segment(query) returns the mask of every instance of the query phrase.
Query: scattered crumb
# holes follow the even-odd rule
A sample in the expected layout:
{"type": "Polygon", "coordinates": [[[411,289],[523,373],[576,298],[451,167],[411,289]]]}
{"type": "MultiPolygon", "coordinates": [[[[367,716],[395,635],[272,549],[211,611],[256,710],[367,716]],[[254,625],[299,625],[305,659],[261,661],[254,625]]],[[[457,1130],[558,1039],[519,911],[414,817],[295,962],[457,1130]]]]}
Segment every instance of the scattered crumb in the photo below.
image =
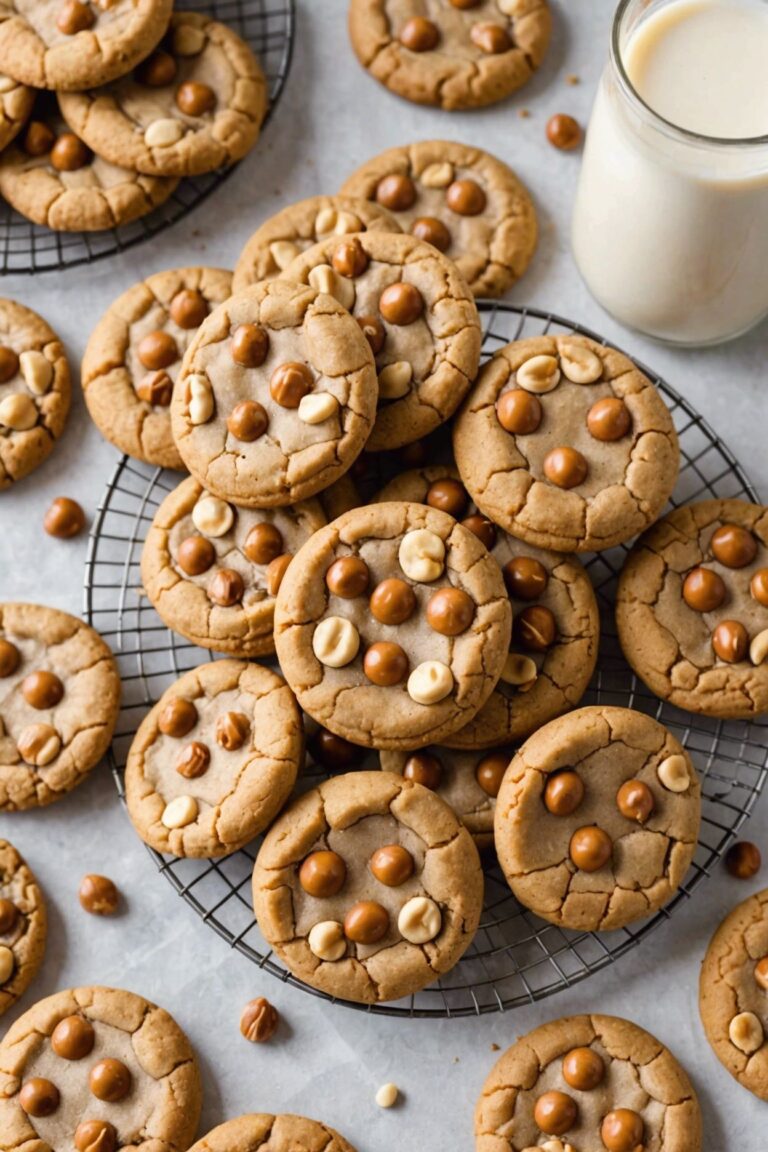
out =
{"type": "Polygon", "coordinates": [[[500,1046],[497,1043],[493,1042],[490,1047],[492,1052],[493,1051],[495,1052],[500,1050],[500,1046]]]}
{"type": "Polygon", "coordinates": [[[453,1063],[456,1064],[457,1064],[460,1062],[460,1058],[457,1056],[456,1055],[453,1059],[453,1063]]]}
{"type": "Polygon", "coordinates": [[[518,109],[518,116],[523,119],[530,118],[531,114],[530,110],[526,107],[518,109]]]}
{"type": "Polygon", "coordinates": [[[565,76],[566,85],[575,86],[579,85],[581,81],[579,76],[572,73],[565,76]]]}
{"type": "Polygon", "coordinates": [[[375,1101],[378,1106],[382,1108],[391,1108],[397,1103],[399,1095],[399,1091],[396,1085],[392,1083],[386,1083],[379,1088],[375,1096],[375,1101]]]}

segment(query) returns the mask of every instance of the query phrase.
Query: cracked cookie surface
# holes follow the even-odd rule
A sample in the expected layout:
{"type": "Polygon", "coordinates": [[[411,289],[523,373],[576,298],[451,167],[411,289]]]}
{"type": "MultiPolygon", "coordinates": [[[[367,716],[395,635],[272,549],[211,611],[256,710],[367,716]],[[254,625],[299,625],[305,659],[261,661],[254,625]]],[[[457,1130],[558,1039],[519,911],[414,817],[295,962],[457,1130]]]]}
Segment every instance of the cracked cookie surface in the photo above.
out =
{"type": "Polygon", "coordinates": [[[342,186],[342,194],[364,198],[389,210],[404,232],[411,233],[432,244],[454,261],[476,296],[500,296],[525,273],[536,248],[538,228],[534,205],[526,188],[510,168],[488,152],[453,141],[424,141],[389,149],[365,162],[342,186]]]}
{"type": "Polygon", "coordinates": [[[475,1152],[543,1152],[554,1148],[582,1152],[608,1148],[647,1152],[700,1152],[703,1128],[698,1101],[686,1072],[667,1048],[639,1026],[621,1018],[592,1014],[552,1020],[523,1036],[499,1058],[485,1083],[475,1111],[475,1152]]]}
{"type": "Polygon", "coordinates": [[[580,336],[545,336],[515,342],[504,347],[485,364],[454,425],[453,440],[456,461],[464,483],[483,512],[514,535],[538,546],[565,552],[603,550],[627,540],[656,520],[673,489],[679,466],[679,447],[671,416],[655,386],[623,354],[580,336]]]}
{"type": "Polygon", "coordinates": [[[56,334],[38,314],[15,301],[0,298],[0,491],[35,470],[50,454],[56,441],[62,434],[69,411],[71,392],[70,373],[63,346],[56,334]]]}
{"type": "Polygon", "coordinates": [[[265,221],[248,239],[236,263],[232,289],[237,292],[254,283],[275,278],[299,255],[315,244],[330,237],[340,238],[348,234],[373,230],[399,232],[400,228],[393,215],[380,205],[370,203],[367,199],[348,196],[319,195],[289,205],[265,221]]]}
{"type": "Polygon", "coordinates": [[[525,84],[542,62],[551,36],[551,16],[546,0],[477,0],[473,3],[436,0],[351,0],[349,11],[349,34],[357,57],[370,74],[397,95],[420,104],[437,105],[450,110],[480,107],[500,101],[525,84]]]}
{"type": "Polygon", "coordinates": [[[348,470],[364,446],[376,413],[377,385],[372,353],[359,325],[336,299],[317,290],[280,279],[246,288],[215,310],[204,322],[186,352],[171,404],[172,430],[180,455],[192,474],[213,494],[248,507],[275,507],[306,499],[328,487],[348,470]]]}
{"type": "Polygon", "coordinates": [[[355,1152],[351,1145],[337,1132],[323,1123],[303,1117],[290,1114],[251,1114],[232,1119],[212,1130],[193,1145],[189,1152],[294,1152],[299,1149],[303,1152],[355,1152]]]}
{"type": "Polygon", "coordinates": [[[565,928],[588,931],[616,929],[651,914],[666,903],[678,889],[692,860],[699,832],[701,792],[698,776],[685,750],[666,728],[647,715],[625,708],[598,706],[583,708],[550,722],[528,739],[513,758],[499,790],[495,818],[495,843],[499,861],[512,891],[521,903],[543,918],[565,928]]]}
{"type": "Polygon", "coordinates": [[[637,541],[622,570],[617,591],[616,613],[621,649],[634,670],[656,695],[683,709],[715,717],[748,719],[768,712],[768,509],[738,500],[711,500],[681,507],[668,514],[637,541]]]}
{"type": "Polygon", "coordinates": [[[43,895],[33,874],[22,857],[9,841],[0,839],[0,1015],[10,1008],[24,993],[38,973],[43,959],[47,934],[47,914],[43,895]]]}
{"type": "Polygon", "coordinates": [[[448,806],[429,790],[385,771],[362,771],[335,777],[300,798],[276,821],[259,850],[253,877],[254,910],[262,933],[289,968],[304,981],[334,996],[365,1003],[397,999],[419,990],[453,967],[471,942],[482,910],[483,880],[477,848],[448,806]]]}
{"type": "Polygon", "coordinates": [[[182,469],[183,464],[171,434],[170,402],[174,383],[180,371],[182,357],[209,312],[231,296],[232,273],[218,268],[188,267],[157,273],[131,287],[111,304],[92,332],[85,350],[80,374],[88,412],[103,435],[117,448],[135,458],[164,467],[182,469]]]}
{"type": "Polygon", "coordinates": [[[59,102],[64,119],[92,150],[112,163],[127,166],[147,175],[177,177],[206,173],[239,160],[255,145],[267,107],[267,87],[263,72],[248,44],[227,26],[198,13],[176,11],[159,50],[132,72],[101,88],[59,94],[59,102]]]}
{"type": "Polygon", "coordinates": [[[0,603],[0,810],[11,811],[48,805],[76,786],[99,761],[109,746],[119,709],[120,683],[112,653],[99,634],[78,619],[54,608],[24,603],[0,603]]]}
{"type": "Polygon", "coordinates": [[[194,1137],[201,1109],[201,1085],[196,1059],[186,1036],[167,1012],[132,992],[96,986],[65,990],[38,1002],[15,1022],[0,1043],[0,1127],[7,1152],[19,1152],[32,1148],[49,1149],[129,1147],[136,1152],[173,1152],[188,1147],[194,1137]]]}
{"type": "Polygon", "coordinates": [[[21,130],[31,115],[35,100],[35,94],[34,90],[18,82],[10,76],[0,73],[0,150],[5,149],[21,130]]]}
{"type": "Polygon", "coordinates": [[[487,749],[506,742],[519,742],[545,723],[577,705],[589,683],[597,657],[600,617],[588,573],[576,558],[533,547],[503,531],[476,510],[453,465],[432,465],[405,472],[391,481],[373,498],[378,501],[407,500],[442,508],[479,536],[501,568],[514,613],[510,657],[488,701],[465,727],[448,737],[445,743],[456,749],[487,749]]]}
{"type": "Polygon", "coordinates": [[[478,312],[468,286],[452,262],[431,245],[415,237],[383,232],[369,232],[346,238],[326,240],[296,258],[281,275],[287,280],[312,284],[337,298],[355,316],[374,354],[378,377],[379,403],[374,426],[366,445],[367,452],[398,448],[430,433],[454,413],[476,376],[480,360],[481,336],[478,312]]]}
{"type": "Polygon", "coordinates": [[[335,734],[362,746],[409,750],[439,741],[467,723],[489,696],[501,672],[509,646],[511,611],[500,570],[477,537],[446,514],[418,504],[388,503],[354,509],[315,534],[294,558],[280,585],[275,612],[275,645],[283,672],[306,712],[335,734]]]}
{"type": "Polygon", "coordinates": [[[189,857],[217,857],[241,848],[265,828],[285,804],[294,786],[303,753],[303,726],[294,696],[281,677],[260,665],[232,660],[220,660],[191,669],[169,688],[141,723],[128,755],[125,778],[128,813],[142,839],[160,852],[189,857]]]}
{"type": "Polygon", "coordinates": [[[719,1060],[735,1079],[756,1096],[768,1101],[768,888],[752,895],[733,909],[720,925],[711,940],[701,970],[699,993],[700,1014],[708,1040],[719,1060]]]}

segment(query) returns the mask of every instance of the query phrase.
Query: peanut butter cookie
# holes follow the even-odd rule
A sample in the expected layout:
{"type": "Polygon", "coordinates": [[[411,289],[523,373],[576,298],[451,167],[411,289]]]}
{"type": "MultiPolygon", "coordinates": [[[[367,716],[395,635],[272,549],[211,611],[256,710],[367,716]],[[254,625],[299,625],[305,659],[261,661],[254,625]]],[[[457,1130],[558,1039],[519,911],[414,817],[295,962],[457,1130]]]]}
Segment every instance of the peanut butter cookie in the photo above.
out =
{"type": "Polygon", "coordinates": [[[483,878],[477,849],[448,806],[429,790],[388,772],[366,771],[337,776],[295,801],[273,825],[259,850],[253,876],[254,909],[261,933],[292,972],[310,985],[334,996],[363,1003],[393,1000],[414,993],[454,966],[471,942],[479,922],[483,893],[483,878]]]}
{"type": "Polygon", "coordinates": [[[24,126],[31,115],[36,95],[32,89],[20,83],[8,75],[0,74],[0,150],[5,149],[10,142],[14,139],[24,126]]]}
{"type": "Polygon", "coordinates": [[[265,1114],[250,1114],[228,1121],[214,1129],[195,1143],[189,1152],[300,1152],[356,1152],[335,1130],[324,1124],[304,1117],[288,1114],[275,1115],[265,1114]]]}
{"type": "Polygon", "coordinates": [[[26,990],[39,971],[43,959],[47,934],[47,913],[42,893],[32,872],[14,847],[7,840],[0,840],[0,1016],[12,1006],[26,990]]]}

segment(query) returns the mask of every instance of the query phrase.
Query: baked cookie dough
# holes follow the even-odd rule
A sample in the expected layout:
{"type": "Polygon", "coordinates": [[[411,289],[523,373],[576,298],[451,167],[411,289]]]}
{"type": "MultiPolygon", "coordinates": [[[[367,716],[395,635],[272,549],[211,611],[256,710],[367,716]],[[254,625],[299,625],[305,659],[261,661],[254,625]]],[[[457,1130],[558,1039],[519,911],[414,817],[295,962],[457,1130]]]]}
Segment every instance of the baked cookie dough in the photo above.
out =
{"type": "Polygon", "coordinates": [[[451,969],[470,945],[480,919],[484,882],[477,849],[448,806],[429,790],[388,772],[364,771],[337,776],[295,801],[270,829],[258,853],[253,877],[254,910],[261,933],[291,971],[311,986],[342,999],[368,1003],[394,1000],[417,992],[451,969]]]}
{"type": "Polygon", "coordinates": [[[196,1059],[186,1036],[167,1012],[132,992],[102,987],[84,987],[56,993],[37,1003],[15,1022],[0,1043],[0,1127],[7,1152],[25,1152],[32,1148],[57,1152],[72,1148],[108,1152],[127,1147],[136,1152],[176,1152],[189,1146],[195,1135],[201,1108],[201,1085],[196,1059]]]}
{"type": "Polygon", "coordinates": [[[126,801],[130,817],[141,838],[157,851],[187,857],[214,858],[241,848],[261,832],[279,812],[292,792],[303,755],[303,727],[295,698],[283,680],[272,671],[257,664],[233,660],[219,660],[190,670],[168,689],[140,725],[129,751],[125,775],[126,801]]]}
{"type": "Polygon", "coordinates": [[[15,80],[10,76],[0,73],[0,150],[5,149],[8,145],[17,135],[30,117],[34,105],[35,95],[33,90],[15,80]]]}
{"type": "Polygon", "coordinates": [[[183,355],[209,312],[231,296],[232,273],[217,268],[187,267],[153,274],[124,292],[109,307],[90,336],[82,362],[81,377],[88,412],[103,435],[120,450],[133,457],[163,467],[182,469],[183,465],[171,433],[170,405],[174,383],[179,373],[183,355]]]}
{"type": "Polygon", "coordinates": [[[379,205],[370,203],[367,199],[339,196],[318,195],[289,205],[264,222],[252,235],[246,243],[235,266],[233,288],[236,292],[256,282],[275,278],[302,252],[324,239],[372,230],[397,232],[401,229],[390,212],[379,205]]]}
{"type": "Polygon", "coordinates": [[[438,742],[467,723],[487,699],[502,671],[509,646],[511,611],[500,570],[478,538],[447,514],[415,503],[388,503],[356,508],[313,535],[291,562],[279,588],[275,613],[275,644],[282,671],[306,712],[322,725],[351,742],[380,749],[409,750],[438,742]]]}
{"type": "Polygon", "coordinates": [[[718,1059],[734,1078],[756,1096],[768,1102],[768,888],[751,896],[736,907],[723,921],[712,938],[701,970],[699,994],[700,1013],[707,1037],[718,1059]]]}
{"type": "Polygon", "coordinates": [[[273,1115],[269,1114],[250,1114],[228,1121],[214,1129],[194,1144],[189,1152],[355,1152],[351,1145],[333,1129],[322,1123],[303,1117],[290,1114],[273,1115]]]}
{"type": "Polygon", "coordinates": [[[0,1016],[12,1006],[26,990],[39,971],[43,959],[47,933],[47,913],[42,893],[32,872],[17,851],[8,841],[0,839],[0,1016]]]}
{"type": "Polygon", "coordinates": [[[424,503],[451,514],[480,538],[501,568],[514,613],[511,648],[501,678],[484,706],[466,726],[447,738],[446,743],[453,748],[476,749],[522,740],[550,720],[577,705],[589,683],[597,657],[600,615],[588,573],[576,558],[533,547],[506,533],[478,512],[452,465],[432,465],[400,474],[377,494],[376,501],[408,500],[424,503]]]}
{"type": "Polygon", "coordinates": [[[636,1024],[620,1018],[593,1014],[553,1020],[529,1032],[502,1054],[487,1079],[475,1111],[475,1152],[651,1152],[701,1152],[702,1122],[697,1098],[688,1076],[668,1049],[636,1024]]]}
{"type": "Polygon", "coordinates": [[[241,159],[255,145],[267,107],[267,86],[263,72],[248,44],[227,26],[199,13],[176,11],[161,48],[131,73],[104,87],[85,92],[61,93],[58,100],[66,121],[94,152],[115,164],[124,165],[148,175],[178,177],[206,173],[241,159]]]}
{"type": "Polygon", "coordinates": [[[197,645],[241,657],[255,657],[274,653],[273,627],[276,592],[291,556],[327,521],[318,502],[311,500],[286,508],[255,510],[235,507],[204,490],[193,477],[185,479],[165,499],[156,512],[142,551],[141,570],[145,592],[165,624],[197,645]]]}
{"type": "Polygon", "coordinates": [[[514,535],[532,544],[562,552],[603,550],[628,540],[657,519],[677,480],[679,449],[672,418],[655,386],[622,354],[579,335],[537,337],[515,342],[500,349],[484,367],[454,425],[453,441],[456,461],[464,483],[483,512],[514,535]]]}
{"type": "Polygon", "coordinates": [[[71,393],[70,374],[63,346],[55,333],[39,315],[16,301],[0,298],[0,491],[35,470],[50,454],[55,441],[63,432],[69,410],[71,393]]]}
{"type": "Polygon", "coordinates": [[[376,421],[366,445],[367,452],[398,448],[428,434],[452,416],[478,373],[481,343],[479,316],[470,291],[455,266],[434,247],[414,237],[377,231],[323,241],[295,259],[282,274],[285,279],[310,285],[335,297],[357,320],[375,356],[379,388],[379,404],[376,421]]]}
{"type": "Polygon", "coordinates": [[[366,199],[388,210],[403,230],[435,246],[454,261],[476,296],[500,296],[525,273],[536,247],[538,231],[536,212],[527,189],[508,166],[484,150],[456,142],[425,141],[389,149],[367,161],[343,185],[342,194],[366,199]]]}
{"type": "Polygon", "coordinates": [[[181,456],[188,469],[212,494],[248,507],[275,507],[306,499],[330,485],[346,471],[363,448],[375,416],[378,391],[372,353],[360,326],[336,299],[311,287],[276,280],[248,287],[228,300],[206,319],[187,349],[171,402],[172,432],[181,456]]]}
{"type": "Polygon", "coordinates": [[[749,719],[768,712],[768,508],[731,499],[705,501],[675,509],[643,535],[628,556],[618,584],[616,613],[621,649],[634,670],[656,695],[685,710],[716,717],[749,719]]]}
{"type": "Polygon", "coordinates": [[[353,49],[364,68],[391,91],[411,101],[451,110],[481,107],[500,101],[524,85],[543,61],[551,36],[551,15],[545,0],[426,0],[350,0],[349,29],[353,49]]]}
{"type": "Polygon", "coordinates": [[[685,750],[666,728],[649,716],[626,708],[598,706],[583,708],[550,722],[528,739],[512,760],[499,790],[495,816],[495,842],[498,858],[512,891],[525,907],[560,927],[585,931],[618,929],[661,908],[680,887],[695,852],[700,821],[701,791],[697,774],[685,750]]]}
{"type": "Polygon", "coordinates": [[[98,633],[77,618],[56,609],[32,604],[0,603],[0,811],[16,811],[50,804],[78,785],[103,756],[109,746],[119,710],[120,682],[112,653],[98,633]]]}
{"type": "Polygon", "coordinates": [[[50,4],[40,0],[2,0],[0,7],[0,69],[17,80],[34,88],[72,91],[106,83],[126,73],[147,56],[165,33],[171,14],[172,0],[94,0],[93,4],[78,0],[58,0],[50,4]]]}

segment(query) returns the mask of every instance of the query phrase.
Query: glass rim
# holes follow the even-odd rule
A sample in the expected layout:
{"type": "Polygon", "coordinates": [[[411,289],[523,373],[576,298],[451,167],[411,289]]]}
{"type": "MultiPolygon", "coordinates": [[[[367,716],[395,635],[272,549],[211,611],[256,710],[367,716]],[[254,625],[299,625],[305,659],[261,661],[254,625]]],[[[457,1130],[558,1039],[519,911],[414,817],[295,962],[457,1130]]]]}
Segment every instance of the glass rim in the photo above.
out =
{"type": "Polygon", "coordinates": [[[712,136],[683,128],[657,113],[639,94],[630,79],[623,62],[620,39],[621,26],[628,9],[635,0],[621,0],[614,16],[611,39],[611,59],[625,93],[659,126],[669,134],[691,144],[715,146],[719,148],[740,148],[768,145],[768,135],[741,137],[724,137],[712,136]]]}

